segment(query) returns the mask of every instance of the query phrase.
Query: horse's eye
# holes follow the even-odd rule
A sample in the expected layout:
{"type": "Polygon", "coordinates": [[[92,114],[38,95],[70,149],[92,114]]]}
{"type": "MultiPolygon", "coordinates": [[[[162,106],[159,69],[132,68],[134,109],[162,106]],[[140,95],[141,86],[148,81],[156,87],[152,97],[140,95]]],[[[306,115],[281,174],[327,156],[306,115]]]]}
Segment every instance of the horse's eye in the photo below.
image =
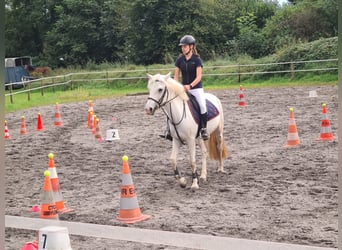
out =
{"type": "Polygon", "coordinates": [[[160,94],[163,90],[163,88],[159,88],[158,91],[160,94]]]}

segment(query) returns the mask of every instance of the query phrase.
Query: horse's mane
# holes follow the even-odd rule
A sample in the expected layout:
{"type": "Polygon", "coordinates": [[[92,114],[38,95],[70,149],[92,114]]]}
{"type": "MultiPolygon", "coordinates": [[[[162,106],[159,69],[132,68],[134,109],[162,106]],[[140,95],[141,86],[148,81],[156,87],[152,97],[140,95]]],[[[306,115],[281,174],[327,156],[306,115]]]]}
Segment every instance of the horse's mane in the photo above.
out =
{"type": "Polygon", "coordinates": [[[184,86],[182,84],[170,77],[169,76],[166,80],[165,78],[166,85],[169,90],[172,91],[177,95],[184,100],[188,100],[189,98],[184,89],[184,86]]]}

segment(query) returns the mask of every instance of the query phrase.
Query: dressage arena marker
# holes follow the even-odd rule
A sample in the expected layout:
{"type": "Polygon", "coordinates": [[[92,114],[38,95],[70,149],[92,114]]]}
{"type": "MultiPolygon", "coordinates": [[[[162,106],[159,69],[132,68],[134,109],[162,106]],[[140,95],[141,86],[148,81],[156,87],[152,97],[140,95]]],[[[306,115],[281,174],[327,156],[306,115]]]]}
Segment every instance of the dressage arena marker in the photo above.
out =
{"type": "MultiPolygon", "coordinates": [[[[38,230],[43,227],[50,226],[58,226],[68,228],[69,234],[90,237],[102,238],[106,239],[115,240],[136,242],[145,244],[164,245],[182,248],[218,250],[304,250],[338,250],[335,248],[329,248],[291,244],[243,239],[239,238],[232,238],[208,235],[162,231],[129,227],[123,227],[106,225],[102,225],[90,223],[72,222],[56,220],[46,220],[37,218],[33,218],[5,215],[5,227],[32,230],[38,230]]],[[[85,240],[84,244],[87,244],[85,240]]]]}
{"type": "Polygon", "coordinates": [[[107,141],[120,140],[119,133],[118,129],[110,129],[106,131],[106,138],[105,140],[107,141]]]}
{"type": "Polygon", "coordinates": [[[309,97],[312,98],[317,97],[317,93],[316,90],[311,90],[313,91],[309,91],[309,97]]]}

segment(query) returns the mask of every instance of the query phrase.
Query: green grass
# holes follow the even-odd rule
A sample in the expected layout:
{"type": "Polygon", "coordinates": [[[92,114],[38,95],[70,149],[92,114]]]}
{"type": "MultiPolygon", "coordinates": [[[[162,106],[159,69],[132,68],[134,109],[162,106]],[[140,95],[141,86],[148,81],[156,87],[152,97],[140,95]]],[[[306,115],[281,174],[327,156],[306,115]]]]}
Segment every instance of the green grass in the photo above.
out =
{"type": "MultiPolygon", "coordinates": [[[[58,102],[59,104],[94,100],[104,98],[113,98],[125,95],[147,93],[146,85],[148,81],[144,80],[123,80],[108,82],[104,81],[100,82],[95,82],[90,80],[86,83],[74,83],[73,86],[59,86],[54,89],[50,88],[44,89],[43,95],[41,90],[35,90],[30,92],[30,100],[28,100],[28,93],[23,93],[17,94],[13,96],[13,102],[12,104],[9,96],[5,96],[5,109],[6,113],[13,112],[30,108],[43,106],[52,105],[58,102]]],[[[337,74],[311,74],[307,73],[302,75],[298,74],[292,80],[289,74],[273,76],[258,75],[250,76],[241,76],[241,80],[239,84],[237,76],[207,76],[203,77],[204,84],[207,91],[219,89],[234,89],[241,85],[245,88],[261,88],[266,87],[268,88],[292,86],[310,86],[337,85],[337,74]]],[[[21,91],[22,89],[17,90],[21,91]]]]}

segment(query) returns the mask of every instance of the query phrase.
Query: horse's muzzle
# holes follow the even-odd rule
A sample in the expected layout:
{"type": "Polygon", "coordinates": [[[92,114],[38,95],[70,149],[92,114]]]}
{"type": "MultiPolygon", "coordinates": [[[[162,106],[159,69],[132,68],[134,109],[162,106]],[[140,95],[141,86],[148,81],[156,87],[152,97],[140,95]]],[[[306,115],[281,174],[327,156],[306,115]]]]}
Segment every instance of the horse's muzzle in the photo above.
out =
{"type": "Polygon", "coordinates": [[[153,115],[155,111],[155,109],[151,107],[150,108],[146,108],[146,110],[145,108],[146,114],[151,115],[153,115]]]}

